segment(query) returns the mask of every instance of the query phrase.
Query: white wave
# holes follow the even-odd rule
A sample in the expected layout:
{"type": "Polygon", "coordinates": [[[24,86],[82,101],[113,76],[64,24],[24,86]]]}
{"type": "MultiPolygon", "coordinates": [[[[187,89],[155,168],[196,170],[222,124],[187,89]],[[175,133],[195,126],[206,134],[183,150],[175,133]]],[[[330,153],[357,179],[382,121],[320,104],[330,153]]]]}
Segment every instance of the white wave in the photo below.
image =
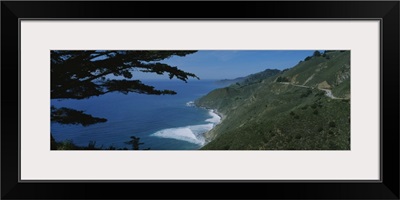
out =
{"type": "Polygon", "coordinates": [[[191,107],[195,106],[194,101],[190,101],[186,103],[186,106],[191,107]]]}
{"type": "Polygon", "coordinates": [[[200,145],[204,145],[205,141],[203,134],[213,128],[214,124],[210,123],[209,124],[197,125],[183,127],[173,128],[164,129],[156,132],[151,135],[151,136],[155,136],[157,137],[174,139],[181,140],[200,145]]]}
{"type": "Polygon", "coordinates": [[[210,114],[211,118],[205,120],[206,122],[210,122],[211,123],[216,124],[220,123],[221,119],[221,117],[217,114],[213,111],[215,110],[209,110],[209,116],[210,114]]]}

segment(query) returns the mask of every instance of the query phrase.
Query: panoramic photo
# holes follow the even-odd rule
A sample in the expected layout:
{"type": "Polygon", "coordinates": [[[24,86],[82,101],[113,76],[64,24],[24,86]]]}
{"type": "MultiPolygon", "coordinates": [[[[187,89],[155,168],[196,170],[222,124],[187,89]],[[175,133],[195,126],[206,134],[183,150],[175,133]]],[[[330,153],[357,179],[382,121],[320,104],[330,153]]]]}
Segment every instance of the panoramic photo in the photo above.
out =
{"type": "Polygon", "coordinates": [[[75,50],[51,50],[51,94],[50,117],[51,121],[50,146],[51,150],[238,150],[350,150],[350,50],[75,50]]]}

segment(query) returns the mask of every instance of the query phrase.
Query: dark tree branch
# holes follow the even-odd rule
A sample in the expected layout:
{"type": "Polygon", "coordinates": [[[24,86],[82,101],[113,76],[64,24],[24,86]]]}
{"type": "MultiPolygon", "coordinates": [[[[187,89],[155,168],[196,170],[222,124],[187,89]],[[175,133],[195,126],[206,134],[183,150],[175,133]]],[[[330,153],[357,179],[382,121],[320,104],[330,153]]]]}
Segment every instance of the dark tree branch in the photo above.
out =
{"type": "Polygon", "coordinates": [[[112,90],[105,90],[104,86],[109,81],[111,85],[112,79],[105,83],[99,84],[103,81],[97,82],[93,82],[100,78],[113,74],[116,76],[121,76],[127,80],[133,77],[130,71],[136,68],[142,69],[141,72],[161,74],[168,73],[169,79],[176,78],[186,82],[189,77],[200,79],[196,75],[180,70],[176,67],[169,66],[169,65],[157,62],[155,63],[149,61],[161,60],[169,57],[173,55],[183,56],[194,51],[112,51],[100,52],[98,56],[108,55],[115,52],[115,56],[92,62],[94,51],[87,51],[81,53],[76,51],[70,52],[70,57],[66,58],[64,62],[58,63],[61,59],[56,58],[68,56],[67,52],[54,51],[56,56],[52,56],[57,62],[52,63],[52,79],[51,98],[55,99],[68,98],[74,98],[79,99],[88,98],[92,96],[98,96],[113,91],[119,91],[124,93],[129,92],[134,92],[148,94],[176,94],[168,91],[163,92],[159,92],[153,88],[151,89],[143,84],[133,84],[136,82],[131,82],[131,84],[120,84],[118,89],[114,87],[112,90]],[[138,86],[136,89],[131,86],[138,86]],[[141,61],[150,62],[145,63],[141,61]],[[143,91],[140,89],[146,89],[143,91]]]}
{"type": "Polygon", "coordinates": [[[51,121],[56,122],[63,124],[80,124],[84,126],[87,126],[93,124],[107,121],[107,119],[95,117],[91,116],[93,115],[85,114],[84,111],[80,111],[68,108],[63,107],[61,108],[55,108],[53,105],[51,108],[51,121]]]}
{"type": "MultiPolygon", "coordinates": [[[[161,74],[167,74],[170,79],[176,78],[185,82],[191,77],[199,79],[195,74],[186,72],[179,69],[175,66],[170,66],[164,63],[158,62],[173,56],[185,56],[197,51],[128,51],[124,50],[102,51],[71,51],[53,50],[51,53],[51,99],[83,99],[106,94],[112,92],[119,92],[126,94],[131,92],[143,94],[154,95],[176,94],[176,91],[166,90],[157,90],[152,86],[144,84],[138,80],[131,80],[133,77],[132,71],[136,70],[139,72],[161,74]],[[108,77],[114,75],[115,79],[108,77]]],[[[83,112],[67,108],[60,108],[58,109],[53,107],[51,114],[51,121],[66,124],[81,124],[85,126],[92,124],[106,121],[106,119],[94,117],[83,112]]]]}

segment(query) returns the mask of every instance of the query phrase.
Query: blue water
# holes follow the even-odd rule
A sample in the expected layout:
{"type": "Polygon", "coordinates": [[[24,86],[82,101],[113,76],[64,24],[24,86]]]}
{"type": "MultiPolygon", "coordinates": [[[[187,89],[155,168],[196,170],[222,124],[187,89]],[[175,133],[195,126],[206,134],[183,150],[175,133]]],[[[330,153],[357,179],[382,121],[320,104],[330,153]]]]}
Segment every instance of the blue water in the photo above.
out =
{"type": "Polygon", "coordinates": [[[56,123],[51,123],[51,131],[56,141],[71,140],[76,144],[82,146],[87,146],[90,141],[96,141],[96,147],[103,145],[104,148],[112,145],[118,148],[126,147],[130,149],[130,145],[124,144],[133,136],[140,137],[140,142],[145,143],[139,147],[142,149],[149,148],[152,150],[189,150],[198,149],[204,145],[204,140],[203,133],[209,130],[219,122],[218,116],[206,109],[193,106],[192,102],[196,99],[221,86],[215,83],[215,81],[191,80],[187,83],[175,80],[171,80],[155,81],[142,81],[157,88],[155,89],[167,89],[176,91],[179,94],[173,95],[150,95],[131,93],[126,95],[119,93],[112,93],[100,96],[82,100],[52,100],[50,103],[56,107],[66,107],[84,111],[88,114],[98,117],[106,118],[108,121],[104,123],[100,123],[84,127],[80,125],[64,125],[56,123]]]}

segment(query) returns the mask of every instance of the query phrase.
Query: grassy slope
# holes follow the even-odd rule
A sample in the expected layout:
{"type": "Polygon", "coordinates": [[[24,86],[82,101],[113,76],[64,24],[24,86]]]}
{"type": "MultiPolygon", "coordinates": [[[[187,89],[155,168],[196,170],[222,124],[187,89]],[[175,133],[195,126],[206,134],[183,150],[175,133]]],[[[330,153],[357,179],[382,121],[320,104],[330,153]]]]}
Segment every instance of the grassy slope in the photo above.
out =
{"type": "Polygon", "coordinates": [[[289,70],[285,72],[282,76],[286,77],[290,79],[292,83],[313,87],[317,87],[318,84],[325,81],[332,87],[332,91],[335,96],[344,98],[350,96],[350,51],[343,52],[331,52],[326,54],[329,59],[326,59],[326,57],[314,57],[308,61],[301,62],[301,63],[289,70]],[[312,76],[312,77],[308,82],[307,80],[312,76]]]}
{"type": "Polygon", "coordinates": [[[337,76],[349,60],[349,52],[332,52],[329,59],[318,57],[303,62],[289,70],[259,81],[254,81],[248,85],[240,85],[234,84],[229,87],[213,91],[208,95],[200,99],[196,103],[201,106],[218,109],[225,117],[222,123],[215,127],[206,137],[211,141],[202,149],[231,149],[235,150],[254,149],[297,149],[301,150],[312,149],[350,149],[350,100],[334,100],[327,97],[320,90],[304,88],[276,83],[275,80],[280,76],[288,77],[293,82],[301,85],[314,74],[313,78],[308,81],[306,85],[315,86],[319,83],[325,81],[332,85],[334,93],[336,88],[342,94],[349,94],[349,80],[343,81],[336,86],[337,76]]]}

